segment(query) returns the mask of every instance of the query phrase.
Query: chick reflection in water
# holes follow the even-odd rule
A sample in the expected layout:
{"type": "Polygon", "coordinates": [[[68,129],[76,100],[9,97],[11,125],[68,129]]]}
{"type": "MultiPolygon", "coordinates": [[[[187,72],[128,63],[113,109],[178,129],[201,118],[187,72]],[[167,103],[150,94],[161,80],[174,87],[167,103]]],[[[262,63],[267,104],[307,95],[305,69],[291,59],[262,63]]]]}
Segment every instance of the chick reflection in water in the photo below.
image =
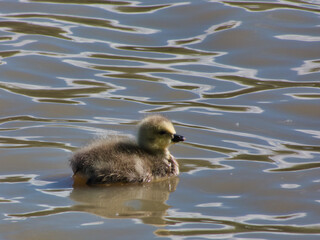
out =
{"type": "Polygon", "coordinates": [[[169,178],[160,181],[154,181],[149,183],[129,184],[124,185],[114,184],[107,187],[94,187],[86,188],[82,187],[74,188],[70,194],[70,198],[79,204],[74,205],[70,211],[78,211],[93,214],[105,218],[128,219],[140,219],[143,223],[157,226],[169,224],[165,218],[165,217],[170,206],[165,203],[167,201],[171,192],[175,191],[179,180],[177,177],[169,178]]]}
{"type": "Polygon", "coordinates": [[[136,140],[125,137],[111,137],[108,139],[103,139],[97,140],[85,147],[76,151],[70,161],[70,164],[74,173],[74,181],[75,185],[84,182],[89,185],[117,183],[126,183],[149,182],[153,180],[164,179],[173,176],[179,175],[179,166],[176,160],[170,153],[168,149],[171,144],[186,140],[183,136],[177,135],[171,121],[164,117],[159,115],[153,115],[145,118],[140,122],[139,127],[138,135],[136,140]]]}

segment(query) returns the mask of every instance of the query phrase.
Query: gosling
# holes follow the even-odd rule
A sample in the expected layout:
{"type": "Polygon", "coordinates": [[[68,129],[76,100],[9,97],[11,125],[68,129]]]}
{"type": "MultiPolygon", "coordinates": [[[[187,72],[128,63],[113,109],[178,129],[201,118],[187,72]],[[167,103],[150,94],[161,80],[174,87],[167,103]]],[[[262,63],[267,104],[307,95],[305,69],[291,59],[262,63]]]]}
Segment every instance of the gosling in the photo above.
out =
{"type": "Polygon", "coordinates": [[[180,142],[186,140],[182,135],[177,135],[175,130],[171,121],[160,115],[152,115],[145,118],[140,122],[137,138],[136,140],[128,137],[111,137],[107,139],[100,139],[93,142],[89,145],[82,148],[75,152],[70,160],[70,164],[74,174],[73,177],[75,182],[79,179],[89,185],[98,184],[120,183],[149,182],[153,180],[179,175],[179,166],[176,160],[170,153],[168,149],[173,143],[180,142]]]}

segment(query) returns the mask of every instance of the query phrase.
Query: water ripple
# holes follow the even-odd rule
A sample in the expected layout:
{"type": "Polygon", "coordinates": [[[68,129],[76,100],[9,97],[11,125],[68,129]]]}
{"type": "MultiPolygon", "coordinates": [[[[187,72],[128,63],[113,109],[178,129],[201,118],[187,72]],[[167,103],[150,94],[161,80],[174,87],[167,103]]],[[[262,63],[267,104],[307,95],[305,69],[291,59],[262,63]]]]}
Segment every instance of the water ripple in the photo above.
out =
{"type": "MultiPolygon", "coordinates": [[[[144,28],[133,27],[125,26],[120,24],[116,21],[112,20],[98,19],[82,17],[73,16],[65,15],[52,15],[37,13],[34,13],[30,14],[26,14],[6,15],[2,17],[21,19],[19,18],[28,19],[49,19],[56,20],[59,22],[69,22],[75,24],[79,24],[79,26],[84,26],[84,25],[88,26],[101,28],[105,28],[113,30],[128,32],[141,33],[149,34],[155,32],[152,30],[148,30],[144,28]]],[[[20,28],[24,28],[24,26],[20,26],[20,28]]],[[[37,33],[34,34],[41,34],[41,32],[37,33]]],[[[5,25],[2,26],[5,27],[5,25]]],[[[28,32],[23,32],[26,33],[28,32]]],[[[45,35],[47,34],[42,34],[45,35]]]]}
{"type": "Polygon", "coordinates": [[[81,102],[71,100],[75,98],[79,98],[107,91],[114,88],[106,84],[98,83],[93,81],[83,80],[73,80],[68,82],[74,86],[72,89],[70,86],[66,88],[54,88],[42,87],[35,85],[24,84],[12,83],[0,83],[0,88],[9,92],[30,97],[35,101],[44,102],[71,103],[69,104],[79,103],[81,102]],[[82,87],[77,87],[80,85],[82,87]],[[86,87],[89,85],[91,87],[86,87]]]}
{"type": "Polygon", "coordinates": [[[118,46],[117,48],[121,50],[125,50],[141,52],[155,53],[166,54],[176,56],[182,55],[191,56],[214,56],[218,55],[218,53],[212,52],[203,51],[186,47],[174,46],[165,46],[157,47],[137,46],[118,46]]]}
{"type": "Polygon", "coordinates": [[[75,147],[71,147],[70,144],[55,142],[44,141],[36,140],[31,140],[24,137],[15,137],[13,138],[0,136],[0,148],[4,149],[8,149],[15,148],[13,149],[22,148],[35,148],[39,147],[46,148],[53,148],[64,149],[68,151],[72,151],[76,149],[75,147]]]}
{"type": "Polygon", "coordinates": [[[96,0],[59,0],[28,0],[31,2],[51,3],[71,4],[94,4],[92,5],[98,4],[115,5],[129,5],[130,3],[131,2],[123,1],[114,1],[96,0]]]}
{"type": "Polygon", "coordinates": [[[310,2],[302,1],[283,1],[289,3],[285,3],[273,2],[274,3],[266,2],[245,1],[238,2],[232,1],[224,1],[222,2],[231,6],[234,6],[243,8],[249,11],[267,11],[283,9],[290,9],[303,11],[319,13],[320,12],[319,5],[320,4],[310,2]]]}
{"type": "Polygon", "coordinates": [[[203,94],[203,98],[231,98],[252,93],[285,88],[311,87],[316,88],[320,88],[320,83],[315,81],[313,82],[296,82],[285,80],[268,80],[264,79],[252,78],[245,77],[233,75],[220,75],[215,77],[225,81],[231,81],[236,83],[242,86],[250,86],[243,89],[236,90],[229,92],[225,93],[203,94]]]}
{"type": "Polygon", "coordinates": [[[229,220],[223,220],[207,218],[198,218],[192,217],[194,218],[168,218],[177,224],[180,223],[198,223],[202,225],[208,224],[212,227],[204,229],[183,229],[185,228],[171,230],[161,229],[156,230],[156,234],[159,236],[195,236],[219,234],[231,234],[230,237],[241,233],[259,232],[262,233],[277,233],[300,234],[320,234],[320,225],[277,225],[265,224],[267,225],[257,224],[241,223],[237,221],[229,220]]]}
{"type": "Polygon", "coordinates": [[[163,2],[87,0],[29,0],[25,1],[5,1],[1,3],[0,26],[0,109],[0,147],[1,151],[0,198],[2,209],[0,223],[1,236],[12,239],[34,238],[35,233],[45,239],[55,236],[68,236],[72,239],[80,237],[71,229],[81,229],[81,239],[87,239],[93,230],[98,237],[119,238],[119,233],[135,239],[169,236],[173,238],[257,238],[266,239],[315,237],[320,234],[318,221],[320,152],[319,143],[319,83],[320,63],[317,45],[319,41],[318,31],[320,6],[317,1],[290,0],[276,1],[167,1],[163,2]],[[133,135],[136,131],[135,125],[142,116],[158,112],[172,119],[178,133],[186,136],[187,141],[170,148],[180,165],[181,175],[168,181],[128,186],[105,186],[101,188],[72,187],[71,170],[67,163],[72,151],[95,138],[113,134],[133,135]]]}
{"type": "Polygon", "coordinates": [[[145,112],[163,112],[176,111],[189,110],[194,109],[205,110],[205,112],[215,111],[246,112],[257,113],[262,111],[258,107],[244,106],[236,106],[218,105],[201,102],[195,101],[179,101],[173,102],[157,101],[139,100],[131,98],[124,98],[112,97],[112,99],[118,99],[129,100],[127,101],[142,103],[148,105],[155,106],[159,106],[155,108],[153,106],[152,110],[148,110],[145,112]]]}
{"type": "Polygon", "coordinates": [[[4,28],[11,32],[16,33],[47,36],[59,38],[67,40],[71,40],[72,39],[66,36],[71,32],[65,30],[66,28],[63,29],[58,27],[51,26],[47,24],[45,25],[41,24],[31,23],[19,21],[0,21],[0,28],[4,28]]]}

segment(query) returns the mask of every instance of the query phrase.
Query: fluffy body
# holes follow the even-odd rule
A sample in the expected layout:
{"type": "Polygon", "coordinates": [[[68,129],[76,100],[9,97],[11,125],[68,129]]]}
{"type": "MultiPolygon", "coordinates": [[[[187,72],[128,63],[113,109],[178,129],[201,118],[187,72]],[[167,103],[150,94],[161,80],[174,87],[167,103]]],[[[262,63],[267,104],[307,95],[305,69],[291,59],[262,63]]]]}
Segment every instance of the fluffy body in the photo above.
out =
{"type": "Polygon", "coordinates": [[[167,118],[158,115],[154,115],[146,118],[140,122],[137,140],[126,137],[111,137],[107,139],[103,139],[97,140],[75,152],[73,157],[69,160],[76,180],[80,176],[88,184],[93,184],[114,183],[149,182],[153,180],[166,177],[175,176],[179,174],[179,167],[177,162],[174,157],[170,154],[168,148],[172,143],[185,140],[182,136],[176,135],[173,125],[167,118]]]}

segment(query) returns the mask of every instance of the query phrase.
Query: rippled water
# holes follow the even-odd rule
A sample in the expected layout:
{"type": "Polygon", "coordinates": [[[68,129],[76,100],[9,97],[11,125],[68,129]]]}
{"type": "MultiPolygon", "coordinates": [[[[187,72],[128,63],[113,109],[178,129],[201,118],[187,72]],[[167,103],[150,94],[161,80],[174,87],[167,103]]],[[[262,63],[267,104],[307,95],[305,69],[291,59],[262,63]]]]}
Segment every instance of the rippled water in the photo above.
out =
{"type": "Polygon", "coordinates": [[[182,1],[176,0],[168,1],[46,0],[2,0],[0,4],[0,150],[1,154],[0,185],[0,239],[7,239],[187,239],[320,239],[320,179],[319,174],[320,160],[320,4],[320,0],[236,1],[203,0],[182,1]],[[173,119],[177,132],[187,137],[187,142],[172,147],[172,153],[178,158],[182,173],[179,178],[158,183],[100,188],[73,188],[68,160],[73,150],[98,136],[121,132],[134,135],[136,122],[148,113],[161,113],[173,119]]]}

